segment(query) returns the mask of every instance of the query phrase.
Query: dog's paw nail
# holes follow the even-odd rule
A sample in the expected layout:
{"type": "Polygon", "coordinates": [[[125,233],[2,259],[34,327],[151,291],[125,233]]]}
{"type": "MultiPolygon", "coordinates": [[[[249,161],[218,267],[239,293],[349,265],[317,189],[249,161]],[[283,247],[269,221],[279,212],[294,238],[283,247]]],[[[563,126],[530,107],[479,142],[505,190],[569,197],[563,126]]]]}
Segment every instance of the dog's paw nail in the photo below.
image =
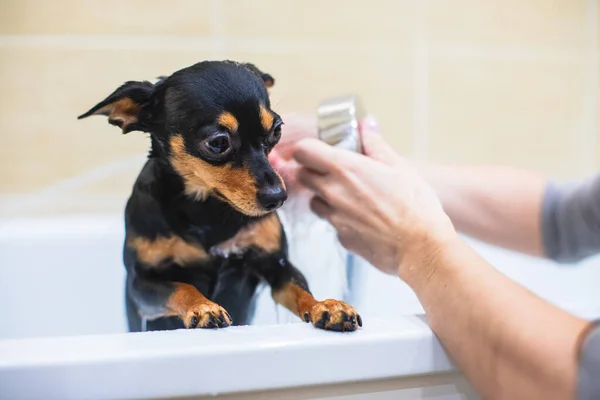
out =
{"type": "Polygon", "coordinates": [[[199,317],[193,316],[190,321],[190,325],[189,328],[195,328],[198,324],[199,321],[198,318],[199,317]]]}
{"type": "Polygon", "coordinates": [[[307,312],[305,312],[303,318],[305,322],[309,323],[310,321],[310,314],[307,312]]]}
{"type": "Polygon", "coordinates": [[[360,315],[357,315],[357,319],[359,327],[362,327],[363,325],[362,319],[360,315]]]}
{"type": "Polygon", "coordinates": [[[228,312],[224,310],[222,312],[221,310],[220,316],[218,320],[218,327],[220,327],[221,328],[230,326],[232,322],[232,320],[228,312]]]}
{"type": "Polygon", "coordinates": [[[212,328],[216,328],[218,325],[218,323],[216,319],[213,315],[210,315],[209,319],[208,317],[208,322],[206,323],[205,328],[211,329],[212,328]]]}

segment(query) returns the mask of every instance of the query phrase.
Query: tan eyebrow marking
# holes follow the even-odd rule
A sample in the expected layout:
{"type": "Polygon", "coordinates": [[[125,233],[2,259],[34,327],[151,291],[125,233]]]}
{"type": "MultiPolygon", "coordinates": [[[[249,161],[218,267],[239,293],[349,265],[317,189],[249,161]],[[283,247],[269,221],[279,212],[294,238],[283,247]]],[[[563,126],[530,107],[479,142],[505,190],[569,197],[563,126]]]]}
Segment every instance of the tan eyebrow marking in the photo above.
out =
{"type": "Polygon", "coordinates": [[[222,112],[217,119],[217,122],[221,125],[228,129],[231,133],[235,133],[237,130],[239,125],[238,121],[232,113],[228,112],[222,112]]]}
{"type": "Polygon", "coordinates": [[[266,131],[270,131],[273,126],[274,117],[262,104],[260,107],[260,115],[261,123],[263,127],[266,131]]]}

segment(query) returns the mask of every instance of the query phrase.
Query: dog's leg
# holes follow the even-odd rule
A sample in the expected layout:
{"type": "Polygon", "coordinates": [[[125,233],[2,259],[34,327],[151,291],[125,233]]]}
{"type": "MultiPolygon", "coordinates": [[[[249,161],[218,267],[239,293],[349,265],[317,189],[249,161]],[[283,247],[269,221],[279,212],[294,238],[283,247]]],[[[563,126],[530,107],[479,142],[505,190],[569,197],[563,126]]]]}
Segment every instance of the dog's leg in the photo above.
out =
{"type": "Polygon", "coordinates": [[[291,264],[287,258],[275,253],[256,264],[260,274],[271,286],[273,299],[288,309],[306,322],[312,323],[315,327],[327,330],[340,331],[353,331],[362,325],[362,319],[356,310],[351,306],[340,300],[329,299],[322,301],[317,301],[310,292],[307,282],[302,273],[291,264]]]}
{"type": "Polygon", "coordinates": [[[318,302],[311,294],[306,280],[302,273],[289,262],[287,255],[287,246],[284,232],[276,213],[263,218],[239,232],[231,239],[212,248],[211,253],[225,257],[237,256],[243,258],[246,267],[250,268],[261,277],[268,282],[271,287],[274,300],[285,307],[305,321],[310,322],[317,328],[338,331],[355,331],[358,326],[362,326],[362,321],[356,310],[351,306],[342,301],[330,299],[318,302]]]}
{"type": "Polygon", "coordinates": [[[177,316],[182,320],[186,328],[218,328],[230,326],[232,321],[227,311],[217,304],[209,300],[192,285],[184,283],[155,280],[135,273],[130,272],[128,276],[129,292],[140,314],[150,320],[162,317],[177,316]]]}

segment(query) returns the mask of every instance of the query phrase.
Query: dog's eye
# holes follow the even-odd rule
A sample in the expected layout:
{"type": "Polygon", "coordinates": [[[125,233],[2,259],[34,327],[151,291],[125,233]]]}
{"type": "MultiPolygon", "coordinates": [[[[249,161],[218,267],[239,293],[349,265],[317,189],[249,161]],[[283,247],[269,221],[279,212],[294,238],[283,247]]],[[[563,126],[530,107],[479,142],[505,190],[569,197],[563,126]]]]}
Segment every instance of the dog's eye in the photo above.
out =
{"type": "Polygon", "coordinates": [[[231,147],[228,135],[222,134],[208,139],[204,142],[204,146],[210,151],[215,154],[221,155],[227,152],[231,147]]]}

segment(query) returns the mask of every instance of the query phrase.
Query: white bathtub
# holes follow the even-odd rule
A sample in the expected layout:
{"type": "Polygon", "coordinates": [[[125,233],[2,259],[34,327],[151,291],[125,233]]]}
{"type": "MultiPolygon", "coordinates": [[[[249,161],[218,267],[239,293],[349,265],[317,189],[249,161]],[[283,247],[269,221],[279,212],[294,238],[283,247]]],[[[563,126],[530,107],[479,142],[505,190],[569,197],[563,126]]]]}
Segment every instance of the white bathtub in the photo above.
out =
{"type": "MultiPolygon", "coordinates": [[[[25,338],[73,335],[121,333],[126,332],[123,294],[125,271],[122,261],[122,248],[124,237],[123,217],[119,215],[72,215],[52,218],[0,220],[0,316],[0,338],[25,338]]],[[[292,259],[297,260],[311,285],[311,289],[317,298],[346,298],[346,253],[339,245],[332,230],[325,223],[312,220],[299,222],[310,224],[310,234],[302,235],[300,248],[292,243],[291,253],[292,259]]],[[[254,323],[259,325],[294,322],[297,318],[282,308],[276,308],[267,288],[262,288],[254,323]]],[[[293,227],[286,223],[294,232],[303,231],[307,226],[293,227]]]]}
{"type": "MultiPolygon", "coordinates": [[[[99,216],[95,215],[30,220],[18,219],[0,221],[0,398],[143,398],[229,394],[242,398],[330,398],[335,395],[347,398],[396,398],[461,399],[475,397],[461,375],[457,373],[423,319],[413,316],[423,312],[411,290],[394,278],[385,276],[363,263],[359,265],[358,283],[350,299],[363,315],[365,328],[353,334],[341,335],[318,331],[282,313],[278,315],[267,290],[261,297],[254,327],[237,327],[215,332],[197,331],[158,332],[127,334],[123,309],[124,268],[121,262],[123,227],[121,216],[99,216]]],[[[588,318],[600,316],[600,298],[597,294],[597,284],[600,280],[600,259],[593,259],[576,266],[561,266],[474,243],[482,255],[506,274],[557,305],[588,318]]],[[[306,274],[317,297],[344,297],[344,255],[334,246],[335,238],[325,225],[313,225],[314,230],[300,241],[302,247],[293,249],[292,257],[306,274]]]]}

